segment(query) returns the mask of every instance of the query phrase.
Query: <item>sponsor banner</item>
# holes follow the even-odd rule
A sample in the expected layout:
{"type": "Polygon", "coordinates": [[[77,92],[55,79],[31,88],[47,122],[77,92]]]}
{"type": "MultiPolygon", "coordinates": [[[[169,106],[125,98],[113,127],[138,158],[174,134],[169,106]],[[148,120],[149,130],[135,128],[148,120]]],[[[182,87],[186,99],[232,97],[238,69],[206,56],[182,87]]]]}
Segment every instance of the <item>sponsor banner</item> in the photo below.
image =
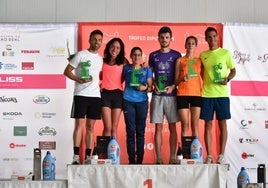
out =
{"type": "Polygon", "coordinates": [[[72,159],[72,140],[73,122],[70,116],[70,112],[73,95],[73,88],[74,82],[66,78],[63,74],[65,68],[68,63],[67,57],[69,56],[67,48],[67,43],[71,53],[75,52],[77,47],[77,24],[0,24],[0,126],[0,140],[2,152],[0,158],[0,179],[10,179],[11,175],[29,174],[33,168],[33,148],[40,148],[42,151],[42,161],[46,153],[46,150],[52,150],[53,156],[57,157],[56,179],[66,179],[66,165],[70,163],[72,159]],[[62,149],[64,146],[64,155],[62,155],[62,149]]]}
{"type": "Polygon", "coordinates": [[[231,167],[228,176],[228,187],[234,187],[236,184],[236,178],[242,166],[246,168],[249,174],[251,182],[257,182],[257,170],[258,164],[264,164],[267,160],[267,154],[264,152],[268,150],[267,139],[267,119],[268,97],[268,76],[267,71],[268,65],[267,44],[268,38],[267,34],[268,30],[268,25],[261,24],[261,25],[256,24],[226,23],[223,28],[223,47],[229,49],[233,55],[236,67],[236,76],[230,81],[231,105],[232,119],[228,121],[228,139],[225,156],[231,167]],[[252,36],[254,36],[254,41],[252,40],[252,36]]]}
{"type": "Polygon", "coordinates": [[[0,89],[65,89],[66,87],[66,77],[62,74],[57,74],[53,75],[49,74],[42,74],[36,75],[30,74],[24,75],[26,74],[1,74],[0,77],[0,89]]]}

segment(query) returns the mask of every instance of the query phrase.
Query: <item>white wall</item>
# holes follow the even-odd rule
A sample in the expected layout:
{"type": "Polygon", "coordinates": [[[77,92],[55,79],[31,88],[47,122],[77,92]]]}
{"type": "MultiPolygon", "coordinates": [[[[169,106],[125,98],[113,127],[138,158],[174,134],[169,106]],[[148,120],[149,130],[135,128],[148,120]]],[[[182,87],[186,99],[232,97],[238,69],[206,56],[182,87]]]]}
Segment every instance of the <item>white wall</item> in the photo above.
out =
{"type": "Polygon", "coordinates": [[[189,22],[193,23],[198,22],[214,22],[218,23],[227,22],[254,23],[268,23],[268,16],[267,12],[268,2],[267,0],[223,0],[141,0],[99,0],[95,1],[91,0],[0,0],[0,22],[5,23],[48,23],[77,22],[96,22],[119,21],[137,21],[160,22],[189,22]]]}

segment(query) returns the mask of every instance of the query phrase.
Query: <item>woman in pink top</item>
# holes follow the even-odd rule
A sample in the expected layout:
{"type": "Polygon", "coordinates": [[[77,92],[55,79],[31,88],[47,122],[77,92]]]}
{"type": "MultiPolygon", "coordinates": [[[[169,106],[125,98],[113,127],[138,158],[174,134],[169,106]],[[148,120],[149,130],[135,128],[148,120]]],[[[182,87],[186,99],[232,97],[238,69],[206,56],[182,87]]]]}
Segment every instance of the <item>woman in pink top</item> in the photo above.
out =
{"type": "Polygon", "coordinates": [[[124,45],[123,41],[119,38],[112,38],[106,45],[104,52],[104,61],[102,70],[101,75],[102,82],[101,83],[101,90],[102,112],[102,118],[104,127],[103,132],[103,136],[112,136],[117,137],[117,129],[120,117],[122,110],[122,102],[123,84],[122,75],[123,65],[128,62],[125,56],[124,45]]]}

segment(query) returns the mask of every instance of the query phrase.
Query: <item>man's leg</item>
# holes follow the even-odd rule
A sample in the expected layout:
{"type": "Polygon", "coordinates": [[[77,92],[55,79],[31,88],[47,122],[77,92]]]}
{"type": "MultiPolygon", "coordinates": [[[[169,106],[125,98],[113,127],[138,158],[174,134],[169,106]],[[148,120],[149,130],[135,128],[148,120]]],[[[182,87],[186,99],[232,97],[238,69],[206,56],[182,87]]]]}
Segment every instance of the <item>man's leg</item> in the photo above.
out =
{"type": "Polygon", "coordinates": [[[207,158],[206,163],[212,163],[212,150],[211,146],[212,142],[212,120],[208,120],[210,121],[205,121],[205,143],[207,154],[207,158]]]}
{"type": "Polygon", "coordinates": [[[172,164],[176,162],[175,158],[176,154],[177,140],[177,136],[176,123],[169,123],[169,127],[170,135],[169,139],[170,149],[170,159],[169,163],[173,163],[172,164]]]}
{"type": "Polygon", "coordinates": [[[158,164],[162,164],[162,156],[161,152],[162,142],[162,134],[163,124],[155,124],[155,137],[156,155],[157,159],[156,163],[158,164]]]}

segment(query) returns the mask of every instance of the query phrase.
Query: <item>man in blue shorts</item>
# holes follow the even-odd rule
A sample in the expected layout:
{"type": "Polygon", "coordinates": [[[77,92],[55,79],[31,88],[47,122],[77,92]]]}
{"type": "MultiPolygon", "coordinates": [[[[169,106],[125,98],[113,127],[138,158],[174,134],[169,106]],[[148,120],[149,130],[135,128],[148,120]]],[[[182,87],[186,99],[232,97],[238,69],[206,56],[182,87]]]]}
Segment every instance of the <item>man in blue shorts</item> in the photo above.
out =
{"type": "Polygon", "coordinates": [[[205,142],[207,153],[207,157],[205,163],[209,164],[213,162],[212,151],[212,128],[214,113],[216,114],[220,131],[220,152],[217,159],[217,164],[222,164],[224,159],[224,154],[228,135],[227,132],[227,119],[231,119],[230,107],[229,92],[227,84],[234,77],[236,73],[235,65],[231,54],[229,51],[218,46],[219,39],[218,34],[216,29],[212,27],[208,27],[205,32],[205,38],[208,44],[210,50],[203,51],[200,56],[202,63],[202,76],[203,80],[202,97],[202,102],[201,113],[200,118],[205,120],[205,142]]]}
{"type": "Polygon", "coordinates": [[[80,164],[79,151],[82,138],[82,134],[83,128],[86,124],[86,136],[85,140],[86,146],[86,151],[85,155],[86,157],[84,163],[87,164],[89,163],[94,140],[94,125],[97,119],[101,119],[101,100],[99,83],[100,73],[103,63],[103,58],[99,55],[98,51],[101,46],[103,37],[103,33],[99,30],[95,30],[90,33],[89,40],[90,45],[88,49],[83,50],[76,53],[74,57],[70,59],[69,64],[65,67],[64,75],[75,82],[75,85],[71,117],[75,119],[75,127],[73,133],[73,147],[74,153],[73,160],[72,164],[80,164]]]}

